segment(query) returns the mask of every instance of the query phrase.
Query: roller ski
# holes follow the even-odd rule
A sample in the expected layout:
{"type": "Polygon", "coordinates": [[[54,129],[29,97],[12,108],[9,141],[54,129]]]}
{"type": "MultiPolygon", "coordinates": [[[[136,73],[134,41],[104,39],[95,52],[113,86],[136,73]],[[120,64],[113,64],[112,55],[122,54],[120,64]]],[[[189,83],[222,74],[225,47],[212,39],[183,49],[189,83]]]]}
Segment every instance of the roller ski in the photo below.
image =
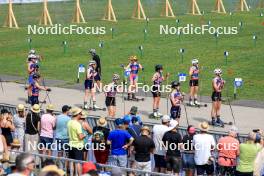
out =
{"type": "Polygon", "coordinates": [[[90,110],[95,111],[106,111],[106,108],[102,108],[98,107],[97,108],[93,107],[89,107],[88,110],[92,111],[90,110]]]}
{"type": "Polygon", "coordinates": [[[209,122],[209,125],[217,127],[221,127],[224,128],[226,124],[227,125],[233,125],[233,122],[225,122],[220,119],[221,118],[214,119],[213,117],[212,121],[209,122]]]}
{"type": "Polygon", "coordinates": [[[191,102],[193,101],[186,103],[187,106],[192,107],[199,107],[197,108],[203,107],[207,107],[207,106],[206,102],[205,104],[200,103],[196,101],[197,102],[191,102]]]}
{"type": "Polygon", "coordinates": [[[130,94],[129,93],[127,97],[124,97],[124,100],[127,101],[143,101],[146,99],[142,98],[137,98],[133,92],[132,94],[132,98],[130,94]]]}
{"type": "Polygon", "coordinates": [[[160,120],[163,115],[161,113],[157,112],[152,112],[154,113],[149,114],[149,118],[152,119],[160,120]]]}

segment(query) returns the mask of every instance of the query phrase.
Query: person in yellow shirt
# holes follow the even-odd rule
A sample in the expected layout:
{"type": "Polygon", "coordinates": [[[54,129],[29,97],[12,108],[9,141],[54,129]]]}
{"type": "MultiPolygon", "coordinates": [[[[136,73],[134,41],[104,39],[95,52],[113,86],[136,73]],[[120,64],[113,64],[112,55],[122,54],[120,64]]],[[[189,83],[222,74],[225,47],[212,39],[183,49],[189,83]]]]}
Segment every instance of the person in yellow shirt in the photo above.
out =
{"type": "MultiPolygon", "coordinates": [[[[69,137],[69,158],[72,159],[79,160],[83,160],[83,152],[84,144],[83,140],[86,136],[83,133],[81,124],[79,121],[80,119],[83,115],[84,114],[82,109],[75,107],[76,108],[72,108],[71,113],[72,111],[72,118],[68,123],[67,125],[69,137]]],[[[81,175],[81,164],[77,163],[76,166],[78,173],[78,175],[81,175]]]]}

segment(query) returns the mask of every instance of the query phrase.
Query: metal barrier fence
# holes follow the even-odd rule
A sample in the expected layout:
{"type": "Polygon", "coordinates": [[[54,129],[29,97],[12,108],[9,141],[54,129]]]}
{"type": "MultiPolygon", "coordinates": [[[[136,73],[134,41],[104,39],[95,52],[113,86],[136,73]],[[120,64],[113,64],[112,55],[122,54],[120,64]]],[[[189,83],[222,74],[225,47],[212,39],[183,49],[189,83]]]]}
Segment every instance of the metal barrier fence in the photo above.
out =
{"type": "MultiPolygon", "coordinates": [[[[53,160],[56,165],[61,169],[65,171],[65,175],[68,176],[78,176],[76,166],[77,163],[82,164],[88,161],[83,161],[75,160],[63,157],[58,157],[45,155],[41,154],[33,153],[28,153],[31,155],[35,158],[35,162],[37,159],[41,159],[43,161],[47,159],[49,159],[53,160]]],[[[127,175],[126,173],[135,173],[136,175],[161,176],[170,176],[170,174],[165,174],[153,172],[149,172],[141,170],[129,168],[120,167],[102,164],[96,164],[99,172],[101,171],[111,173],[111,170],[115,169],[119,169],[122,173],[125,173],[123,175],[127,175]]],[[[16,155],[24,153],[27,153],[25,152],[11,150],[10,152],[16,155]]],[[[40,172],[40,170],[37,170],[36,165],[35,166],[35,170],[36,172],[40,172]]],[[[40,168],[42,168],[41,161],[39,167],[40,168]]]]}
{"type": "MultiPolygon", "coordinates": [[[[16,106],[8,104],[0,103],[0,110],[5,109],[6,109],[12,113],[13,114],[17,113],[16,112],[16,106]]],[[[214,130],[210,130],[209,133],[213,135],[216,141],[218,141],[219,138],[225,135],[227,135],[227,132],[216,131],[214,130]]],[[[96,122],[99,117],[100,116],[89,116],[87,119],[88,122],[91,127],[92,127],[96,126],[96,122]]],[[[111,129],[111,130],[115,129],[114,120],[112,119],[107,119],[107,127],[111,129]]],[[[180,126],[179,125],[178,132],[183,136],[187,134],[187,132],[186,127],[180,126]]],[[[239,134],[238,139],[240,142],[244,142],[247,138],[247,135],[245,134],[239,134]]],[[[147,122],[149,123],[144,123],[144,125],[146,125],[150,127],[152,129],[155,124],[158,124],[156,123],[151,123],[147,122]]],[[[60,112],[56,111],[55,113],[57,116],[60,112]]],[[[41,112],[43,113],[44,111],[42,110],[41,112]]]]}

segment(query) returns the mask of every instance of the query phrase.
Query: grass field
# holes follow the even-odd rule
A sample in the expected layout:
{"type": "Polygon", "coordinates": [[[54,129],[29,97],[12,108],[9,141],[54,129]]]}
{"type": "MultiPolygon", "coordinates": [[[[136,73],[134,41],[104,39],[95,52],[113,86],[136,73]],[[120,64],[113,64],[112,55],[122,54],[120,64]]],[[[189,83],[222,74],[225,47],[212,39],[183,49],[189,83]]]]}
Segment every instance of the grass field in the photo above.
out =
{"type": "MultiPolygon", "coordinates": [[[[76,81],[77,67],[80,63],[86,64],[90,58],[88,54],[88,49],[95,48],[101,56],[103,68],[103,78],[104,82],[108,82],[113,72],[121,74],[120,64],[126,64],[128,56],[137,54],[140,57],[138,46],[143,45],[143,56],[139,61],[145,68],[144,77],[149,84],[154,70],[154,64],[163,64],[165,72],[171,72],[170,82],[175,79],[178,72],[187,72],[190,62],[193,57],[198,57],[204,69],[201,74],[202,84],[201,94],[205,95],[209,95],[211,91],[211,80],[213,76],[213,69],[220,66],[224,72],[223,76],[228,82],[227,86],[230,93],[234,90],[231,80],[236,77],[242,77],[244,81],[244,85],[239,91],[239,98],[246,99],[264,100],[264,95],[263,91],[264,83],[262,74],[264,66],[263,56],[264,46],[264,26],[262,25],[264,18],[259,15],[262,9],[255,9],[247,13],[233,13],[233,15],[209,13],[213,7],[213,1],[203,0],[199,1],[201,10],[206,11],[204,16],[193,16],[184,14],[187,10],[187,3],[182,2],[179,6],[174,2],[177,19],[181,19],[179,26],[190,24],[198,25],[207,24],[210,19],[212,26],[239,26],[239,21],[243,22],[242,28],[237,35],[220,35],[217,44],[213,34],[197,35],[160,35],[159,30],[161,24],[165,25],[176,26],[175,19],[159,17],[161,6],[161,1],[157,0],[157,3],[153,0],[144,3],[146,14],[151,18],[148,27],[145,21],[141,21],[130,19],[133,9],[134,1],[126,1],[120,0],[112,1],[117,14],[118,23],[113,23],[100,20],[104,12],[104,1],[90,0],[92,1],[82,3],[85,18],[87,19],[87,23],[81,26],[106,26],[106,35],[28,35],[26,25],[31,24],[37,24],[40,14],[41,4],[14,5],[14,11],[21,29],[14,29],[0,28],[0,74],[18,75],[25,77],[26,62],[25,62],[29,46],[27,42],[27,38],[32,37],[32,45],[44,58],[41,68],[42,73],[46,78],[64,80],[73,85],[76,81]],[[180,47],[185,49],[183,65],[180,61],[181,58],[179,52],[180,47]],[[223,51],[229,51],[228,63],[226,66],[223,51]],[[62,41],[68,41],[66,55],[63,51],[62,41]],[[254,33],[257,37],[257,42],[255,47],[252,37],[254,33]],[[104,41],[104,46],[101,50],[98,46],[99,41],[104,41]],[[114,37],[112,40],[110,28],[115,28],[114,37]],[[145,42],[143,31],[146,28],[148,32],[145,42]],[[233,75],[228,75],[226,70],[233,70],[233,75]]],[[[62,3],[50,3],[50,12],[55,24],[59,23],[67,25],[71,20],[73,12],[73,2],[62,3]]],[[[4,15],[6,11],[6,5],[0,5],[0,23],[4,23],[4,15]]],[[[227,11],[231,11],[234,6],[234,2],[226,1],[227,11]]],[[[188,82],[183,83],[183,90],[187,92],[187,88],[188,82]]]]}

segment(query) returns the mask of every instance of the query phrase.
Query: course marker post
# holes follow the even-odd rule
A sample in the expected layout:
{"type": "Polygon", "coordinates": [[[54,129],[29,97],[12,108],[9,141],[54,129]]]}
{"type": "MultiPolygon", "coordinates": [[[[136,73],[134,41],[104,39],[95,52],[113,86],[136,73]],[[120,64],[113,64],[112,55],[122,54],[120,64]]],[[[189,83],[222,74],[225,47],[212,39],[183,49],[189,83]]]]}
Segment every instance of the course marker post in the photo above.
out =
{"type": "Polygon", "coordinates": [[[111,33],[111,37],[113,40],[114,36],[114,31],[115,29],[114,28],[110,28],[111,33]]]}
{"type": "Polygon", "coordinates": [[[144,43],[146,41],[147,35],[147,30],[146,27],[143,31],[144,35],[144,43]]]}
{"type": "Polygon", "coordinates": [[[224,51],[225,63],[227,66],[227,60],[229,53],[228,51],[224,51]]]}
{"type": "Polygon", "coordinates": [[[64,54],[66,54],[67,46],[67,41],[63,41],[62,43],[63,49],[64,54]]]}
{"type": "Polygon", "coordinates": [[[138,48],[139,49],[141,60],[143,57],[143,46],[141,44],[138,48]]]}
{"type": "Polygon", "coordinates": [[[252,38],[254,43],[254,47],[256,47],[257,38],[258,37],[254,34],[252,38]]]}
{"type": "Polygon", "coordinates": [[[104,46],[104,41],[100,41],[99,43],[100,53],[100,57],[102,57],[103,53],[102,51],[104,46]]]}
{"type": "Polygon", "coordinates": [[[214,34],[216,45],[217,48],[218,44],[218,40],[219,34],[217,32],[215,33],[214,34]]]}
{"type": "Polygon", "coordinates": [[[241,20],[239,23],[240,30],[242,30],[243,24],[243,22],[241,20]]]}
{"type": "Polygon", "coordinates": [[[182,64],[184,59],[184,55],[185,49],[184,48],[180,48],[179,51],[179,52],[181,56],[181,62],[182,64]]]}
{"type": "Polygon", "coordinates": [[[29,47],[29,49],[32,49],[32,38],[28,38],[27,40],[29,47]]]}
{"type": "Polygon", "coordinates": [[[176,23],[177,29],[179,26],[180,20],[178,19],[176,19],[176,23]]]}

